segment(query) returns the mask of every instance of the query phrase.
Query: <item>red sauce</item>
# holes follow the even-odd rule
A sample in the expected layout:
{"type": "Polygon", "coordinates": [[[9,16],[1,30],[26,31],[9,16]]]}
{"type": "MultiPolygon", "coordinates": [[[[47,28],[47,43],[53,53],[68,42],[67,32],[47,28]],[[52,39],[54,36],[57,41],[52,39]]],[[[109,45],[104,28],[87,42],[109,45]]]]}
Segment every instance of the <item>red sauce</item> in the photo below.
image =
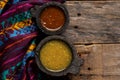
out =
{"type": "Polygon", "coordinates": [[[48,29],[57,29],[63,26],[65,21],[65,16],[63,12],[60,8],[52,6],[45,8],[41,14],[40,17],[40,21],[43,26],[44,27],[48,29]]]}

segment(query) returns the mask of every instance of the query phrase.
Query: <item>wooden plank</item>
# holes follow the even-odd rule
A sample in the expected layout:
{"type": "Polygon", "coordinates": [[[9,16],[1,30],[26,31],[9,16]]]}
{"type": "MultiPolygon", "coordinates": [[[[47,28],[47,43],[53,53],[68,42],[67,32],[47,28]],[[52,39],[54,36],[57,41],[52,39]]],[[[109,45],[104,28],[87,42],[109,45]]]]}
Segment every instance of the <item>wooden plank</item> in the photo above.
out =
{"type": "Polygon", "coordinates": [[[82,67],[81,68],[80,74],[81,72],[81,74],[85,74],[89,75],[90,74],[95,75],[93,74],[98,75],[102,75],[103,74],[102,71],[103,73],[102,68],[103,70],[102,66],[103,68],[102,59],[102,53],[101,55],[102,51],[102,46],[100,45],[91,45],[87,46],[83,45],[76,45],[76,49],[77,49],[79,55],[84,59],[84,63],[82,67]]]}
{"type": "Polygon", "coordinates": [[[120,1],[67,1],[65,4],[68,9],[70,16],[70,23],[66,32],[61,35],[63,35],[68,38],[68,39],[72,41],[72,43],[76,44],[80,44],[97,43],[120,43],[120,1]]]}
{"type": "Polygon", "coordinates": [[[70,80],[119,80],[120,78],[120,76],[105,76],[95,75],[97,76],[89,75],[80,75],[82,76],[75,75],[77,76],[73,75],[70,77],[70,80]]]}
{"type": "Polygon", "coordinates": [[[84,59],[84,65],[82,66],[81,67],[80,73],[76,75],[72,75],[71,73],[70,77],[71,79],[69,80],[119,80],[120,78],[120,54],[119,56],[120,52],[120,44],[93,44],[91,45],[75,45],[76,48],[80,57],[84,59]]]}
{"type": "Polygon", "coordinates": [[[76,75],[72,76],[71,75],[70,80],[103,80],[103,77],[98,75],[99,76],[87,75],[83,75],[79,76],[77,75],[75,76],[76,75]]]}
{"type": "Polygon", "coordinates": [[[84,63],[83,66],[82,66],[79,74],[75,75],[69,74],[70,80],[119,80],[120,78],[120,44],[117,43],[120,43],[120,1],[66,1],[68,2],[64,4],[67,6],[70,16],[70,22],[69,26],[64,34],[61,35],[63,35],[74,44],[77,50],[80,57],[84,59],[84,63]]]}
{"type": "Polygon", "coordinates": [[[79,56],[83,59],[84,59],[84,63],[81,67],[80,73],[76,75],[71,75],[73,74],[69,75],[70,76],[70,80],[103,80],[103,76],[102,78],[103,72],[103,67],[102,56],[101,52],[102,54],[102,45],[100,44],[94,44],[90,45],[75,45],[76,48],[79,56]]]}
{"type": "Polygon", "coordinates": [[[120,76],[120,44],[110,44],[108,45],[103,45],[103,53],[102,51],[103,57],[103,61],[104,71],[104,75],[111,75],[120,76]]]}
{"type": "Polygon", "coordinates": [[[102,76],[105,78],[102,80],[120,80],[120,76],[114,76],[110,75],[112,76],[102,76]]]}

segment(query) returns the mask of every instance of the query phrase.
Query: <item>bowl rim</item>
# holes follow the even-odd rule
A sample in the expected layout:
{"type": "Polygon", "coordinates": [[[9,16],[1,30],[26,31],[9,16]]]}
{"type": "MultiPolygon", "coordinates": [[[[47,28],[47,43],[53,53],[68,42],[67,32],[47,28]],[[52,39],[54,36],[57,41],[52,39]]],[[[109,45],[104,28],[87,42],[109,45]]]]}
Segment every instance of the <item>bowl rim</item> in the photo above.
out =
{"type": "MultiPolygon", "coordinates": [[[[36,12],[36,21],[37,25],[39,28],[40,29],[41,29],[43,33],[50,35],[60,34],[65,31],[67,26],[68,26],[69,22],[69,14],[67,9],[64,4],[58,3],[60,2],[50,1],[52,2],[48,2],[42,5],[36,12]],[[40,22],[40,17],[39,19],[41,12],[42,14],[42,10],[43,12],[45,8],[49,7],[50,6],[54,6],[60,8],[63,12],[65,16],[65,21],[62,27],[61,26],[58,30],[52,31],[49,30],[44,27],[43,26],[40,22]]],[[[53,30],[54,30],[54,29],[53,28],[53,30]]]]}
{"type": "Polygon", "coordinates": [[[35,50],[35,59],[36,59],[36,62],[40,70],[41,70],[46,73],[53,76],[63,76],[63,75],[66,75],[67,73],[75,73],[79,71],[79,67],[81,66],[77,64],[79,61],[78,61],[78,56],[77,56],[77,53],[74,47],[65,37],[59,36],[58,35],[54,35],[54,36],[49,36],[44,39],[38,44],[38,46],[36,47],[36,50],[35,50]],[[56,40],[57,39],[57,40],[61,40],[66,43],[69,47],[72,53],[72,59],[71,62],[68,67],[63,70],[59,72],[52,72],[52,71],[50,71],[45,68],[40,61],[40,59],[39,59],[39,52],[42,47],[47,42],[51,40],[56,40]],[[75,69],[76,67],[78,67],[78,69],[75,69]],[[75,70],[73,70],[73,67],[75,70]],[[76,72],[75,70],[77,70],[76,72]],[[76,62],[78,62],[76,63],[76,62]]]}

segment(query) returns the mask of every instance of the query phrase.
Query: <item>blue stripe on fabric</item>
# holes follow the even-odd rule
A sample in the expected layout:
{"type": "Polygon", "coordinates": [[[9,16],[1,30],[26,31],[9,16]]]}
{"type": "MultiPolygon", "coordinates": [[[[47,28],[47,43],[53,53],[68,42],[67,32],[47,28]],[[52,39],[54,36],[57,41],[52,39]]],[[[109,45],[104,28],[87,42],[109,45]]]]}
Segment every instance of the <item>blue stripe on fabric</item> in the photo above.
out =
{"type": "Polygon", "coordinates": [[[10,35],[9,36],[8,38],[4,33],[2,40],[0,38],[0,46],[4,45],[4,41],[10,40],[8,39],[11,38],[15,37],[19,35],[23,35],[30,34],[32,32],[36,31],[37,30],[37,26],[31,25],[32,26],[27,26],[23,28],[18,29],[20,30],[15,30],[11,33],[12,32],[7,32],[6,30],[6,34],[10,35]]]}
{"type": "Polygon", "coordinates": [[[6,20],[1,22],[0,24],[4,30],[5,27],[8,27],[9,24],[13,24],[12,25],[16,23],[16,22],[20,22],[26,20],[26,19],[30,19],[31,18],[31,14],[30,11],[25,11],[25,12],[18,14],[14,15],[14,16],[9,18],[6,20]]]}
{"type": "Polygon", "coordinates": [[[0,11],[0,15],[2,11],[2,10],[1,8],[0,11]]]}
{"type": "Polygon", "coordinates": [[[13,0],[13,4],[15,4],[21,1],[22,0],[13,0]]]}
{"type": "Polygon", "coordinates": [[[30,57],[34,57],[34,53],[35,55],[34,51],[31,51],[27,53],[24,57],[22,63],[24,64],[21,66],[25,66],[26,62],[26,60],[30,57]]]}
{"type": "Polygon", "coordinates": [[[7,78],[6,79],[7,75],[11,74],[9,72],[9,71],[11,68],[13,72],[14,71],[17,65],[18,66],[20,66],[22,62],[18,62],[16,65],[16,66],[12,66],[12,67],[6,70],[5,70],[1,73],[2,79],[0,79],[1,80],[6,80],[7,78]]]}
{"type": "Polygon", "coordinates": [[[6,75],[9,74],[9,70],[5,70],[2,74],[1,77],[2,75],[2,80],[6,80],[6,75]]]}
{"type": "Polygon", "coordinates": [[[1,40],[0,42],[0,46],[2,46],[4,44],[1,40]]]}
{"type": "MultiPolygon", "coordinates": [[[[35,55],[34,51],[33,50],[31,51],[26,53],[26,55],[24,57],[22,63],[24,64],[21,66],[25,66],[26,62],[26,60],[30,57],[34,57],[35,55]]],[[[34,39],[31,44],[30,46],[33,44],[35,44],[35,40],[37,39],[34,39]]]]}
{"type": "Polygon", "coordinates": [[[30,25],[32,26],[29,26],[22,28],[18,30],[14,30],[14,32],[12,33],[10,33],[10,38],[20,35],[23,35],[31,33],[31,32],[36,30],[36,26],[30,25]]]}

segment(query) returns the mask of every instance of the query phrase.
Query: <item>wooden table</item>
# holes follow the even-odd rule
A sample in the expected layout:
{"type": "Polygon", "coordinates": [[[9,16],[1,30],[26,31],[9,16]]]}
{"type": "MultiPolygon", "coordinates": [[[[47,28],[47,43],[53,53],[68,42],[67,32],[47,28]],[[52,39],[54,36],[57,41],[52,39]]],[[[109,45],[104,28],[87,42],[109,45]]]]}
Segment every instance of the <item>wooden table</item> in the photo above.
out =
{"type": "Polygon", "coordinates": [[[81,68],[80,73],[76,75],[70,75],[71,80],[120,80],[120,1],[67,1],[65,4],[68,9],[70,17],[70,23],[67,30],[62,35],[66,37],[67,37],[67,39],[71,41],[73,45],[75,45],[76,48],[80,57],[84,59],[84,64],[81,68]]]}

